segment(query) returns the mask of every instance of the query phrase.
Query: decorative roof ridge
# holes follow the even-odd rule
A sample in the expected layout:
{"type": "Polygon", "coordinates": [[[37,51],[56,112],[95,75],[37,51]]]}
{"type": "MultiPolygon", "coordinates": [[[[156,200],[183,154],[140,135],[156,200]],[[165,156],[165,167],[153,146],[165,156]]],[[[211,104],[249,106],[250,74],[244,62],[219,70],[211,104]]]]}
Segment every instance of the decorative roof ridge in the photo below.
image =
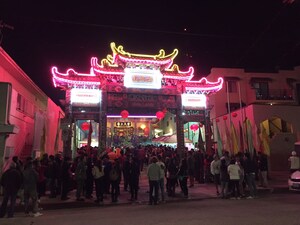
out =
{"type": "MultiPolygon", "coordinates": [[[[113,53],[115,55],[119,55],[126,56],[130,58],[147,58],[147,59],[151,58],[154,60],[162,60],[169,59],[173,60],[177,55],[178,53],[178,49],[174,49],[172,53],[168,55],[166,55],[164,50],[163,49],[159,50],[159,54],[155,55],[140,54],[130,53],[123,50],[123,46],[119,44],[118,48],[114,42],[113,41],[110,45],[113,53]]],[[[109,61],[113,59],[114,58],[110,55],[109,54],[107,58],[109,61]]]]}

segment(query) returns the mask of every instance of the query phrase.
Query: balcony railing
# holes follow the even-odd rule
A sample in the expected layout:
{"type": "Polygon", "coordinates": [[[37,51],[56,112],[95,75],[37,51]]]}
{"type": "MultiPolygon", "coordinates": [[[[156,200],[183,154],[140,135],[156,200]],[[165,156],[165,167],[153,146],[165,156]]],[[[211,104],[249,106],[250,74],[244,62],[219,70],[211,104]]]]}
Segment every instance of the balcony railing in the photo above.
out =
{"type": "Polygon", "coordinates": [[[294,100],[293,91],[288,89],[269,89],[269,91],[262,90],[258,89],[256,89],[256,100],[290,100],[288,101],[294,100]]]}

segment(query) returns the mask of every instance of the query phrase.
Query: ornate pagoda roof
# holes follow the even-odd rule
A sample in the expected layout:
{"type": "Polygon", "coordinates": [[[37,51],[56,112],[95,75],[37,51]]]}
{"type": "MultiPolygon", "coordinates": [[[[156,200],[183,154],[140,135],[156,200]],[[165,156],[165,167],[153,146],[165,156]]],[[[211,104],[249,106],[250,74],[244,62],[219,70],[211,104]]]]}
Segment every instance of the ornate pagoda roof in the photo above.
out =
{"type": "Polygon", "coordinates": [[[189,67],[188,71],[181,71],[178,65],[173,63],[174,58],[177,56],[179,50],[175,49],[171,54],[166,55],[164,50],[160,50],[158,54],[156,55],[135,54],[124,51],[123,46],[118,46],[118,48],[114,42],[111,43],[112,54],[107,55],[107,57],[101,60],[100,65],[98,62],[98,58],[92,56],[90,63],[91,64],[90,73],[86,74],[77,72],[73,69],[69,69],[64,73],[59,73],[57,67],[52,67],[53,82],[56,87],[67,89],[80,86],[91,88],[99,88],[102,80],[107,79],[108,76],[118,77],[111,79],[122,82],[125,75],[125,69],[134,69],[137,67],[141,70],[157,72],[162,75],[163,80],[175,80],[184,82],[184,89],[185,93],[203,93],[207,94],[216,92],[222,88],[223,83],[223,79],[219,78],[217,82],[209,82],[206,78],[202,78],[198,81],[192,81],[194,74],[194,67],[189,67]]]}
{"type": "Polygon", "coordinates": [[[173,63],[174,58],[176,57],[178,53],[178,49],[174,49],[172,53],[168,55],[166,55],[164,50],[162,48],[157,55],[136,54],[127,52],[123,50],[123,46],[119,44],[118,48],[115,43],[113,42],[112,42],[111,47],[113,53],[112,57],[110,54],[110,60],[112,60],[112,63],[120,64],[124,63],[125,64],[129,63],[140,64],[151,64],[161,66],[159,67],[169,68],[173,63]]]}

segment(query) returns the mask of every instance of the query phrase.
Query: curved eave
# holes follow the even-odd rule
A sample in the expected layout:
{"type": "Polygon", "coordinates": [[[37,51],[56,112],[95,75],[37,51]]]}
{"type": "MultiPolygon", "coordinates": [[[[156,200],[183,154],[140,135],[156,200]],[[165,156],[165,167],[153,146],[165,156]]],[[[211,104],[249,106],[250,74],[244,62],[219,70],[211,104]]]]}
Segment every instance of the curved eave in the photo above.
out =
{"type": "Polygon", "coordinates": [[[98,75],[117,75],[124,76],[125,74],[123,69],[121,70],[117,68],[111,68],[107,69],[103,68],[99,67],[101,68],[92,68],[95,74],[98,75]]]}
{"type": "Polygon", "coordinates": [[[172,68],[174,69],[168,69],[163,72],[163,78],[169,79],[173,79],[182,80],[188,81],[192,79],[194,75],[194,68],[192,67],[190,67],[188,71],[180,71],[177,65],[174,65],[172,68]]]}
{"type": "Polygon", "coordinates": [[[89,74],[81,74],[76,72],[72,69],[68,69],[66,73],[59,73],[56,67],[51,68],[53,83],[55,87],[59,87],[64,88],[72,86],[83,86],[81,85],[90,86],[98,86],[101,84],[98,77],[96,77],[93,73],[89,74]]]}
{"type": "Polygon", "coordinates": [[[216,92],[220,90],[223,86],[223,78],[219,77],[217,82],[211,82],[206,79],[207,78],[202,78],[198,81],[186,81],[185,86],[185,90],[188,91],[194,91],[211,92],[216,92]]]}

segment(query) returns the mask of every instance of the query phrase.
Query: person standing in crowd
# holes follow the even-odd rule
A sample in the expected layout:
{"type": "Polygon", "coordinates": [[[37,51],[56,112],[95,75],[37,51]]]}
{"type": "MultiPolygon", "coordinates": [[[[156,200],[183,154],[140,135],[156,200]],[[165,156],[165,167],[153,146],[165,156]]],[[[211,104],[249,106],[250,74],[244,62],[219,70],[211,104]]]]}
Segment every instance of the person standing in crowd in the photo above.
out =
{"type": "Polygon", "coordinates": [[[138,150],[138,154],[137,154],[139,166],[140,166],[140,170],[143,171],[143,169],[145,162],[146,155],[144,147],[140,146],[138,150]]]}
{"type": "Polygon", "coordinates": [[[112,163],[109,159],[107,155],[106,154],[103,158],[102,165],[103,163],[104,169],[104,186],[105,184],[104,192],[105,196],[107,194],[110,194],[110,187],[111,185],[109,175],[110,171],[112,167],[112,163]]]}
{"type": "Polygon", "coordinates": [[[300,160],[298,156],[297,155],[296,151],[292,151],[291,155],[288,159],[288,160],[290,164],[290,174],[291,174],[300,169],[300,160]]]}
{"type": "Polygon", "coordinates": [[[66,155],[63,159],[62,165],[61,168],[61,179],[60,177],[61,183],[61,200],[67,200],[69,199],[68,194],[70,189],[71,179],[70,162],[70,158],[67,156],[66,155]]]}
{"type": "MultiPolygon", "coordinates": [[[[20,173],[22,176],[22,181],[23,179],[23,173],[24,167],[22,161],[17,157],[19,156],[13,156],[12,161],[16,164],[16,168],[20,173]]],[[[19,197],[20,201],[20,204],[23,205],[24,205],[24,193],[23,182],[18,192],[17,197],[19,197]]]]}
{"type": "Polygon", "coordinates": [[[240,199],[240,186],[239,188],[240,172],[241,172],[240,169],[239,165],[237,165],[234,159],[232,159],[227,169],[228,171],[229,176],[230,180],[230,184],[232,196],[232,200],[233,198],[237,199],[240,199]]]}
{"type": "Polygon", "coordinates": [[[194,170],[194,174],[195,180],[199,183],[201,183],[200,175],[201,167],[200,169],[201,165],[201,155],[200,151],[195,151],[194,154],[194,163],[195,167],[194,170]]]}
{"type": "Polygon", "coordinates": [[[258,167],[259,171],[260,185],[263,187],[268,187],[268,163],[267,156],[261,152],[258,152],[258,167]]]}
{"type": "Polygon", "coordinates": [[[92,172],[95,182],[96,195],[97,199],[96,198],[95,203],[103,204],[104,190],[104,169],[102,165],[102,161],[99,159],[98,159],[95,164],[93,168],[92,167],[92,172]]]}
{"type": "Polygon", "coordinates": [[[117,203],[118,201],[118,197],[120,193],[120,187],[121,175],[121,171],[120,167],[119,162],[120,161],[116,160],[112,162],[112,164],[111,168],[109,172],[109,179],[111,186],[111,202],[113,203],[117,203]]]}
{"type": "Polygon", "coordinates": [[[204,159],[204,169],[205,179],[205,183],[211,183],[212,181],[212,175],[210,169],[210,165],[213,159],[211,158],[213,157],[207,154],[205,154],[204,159]]]}
{"type": "Polygon", "coordinates": [[[220,174],[221,190],[221,198],[225,199],[226,198],[228,197],[228,189],[229,179],[230,181],[229,176],[227,168],[227,164],[225,158],[222,157],[220,161],[220,174]]]}
{"type": "Polygon", "coordinates": [[[14,217],[15,207],[18,190],[20,189],[23,182],[23,178],[21,173],[16,167],[16,163],[12,162],[11,162],[8,170],[6,170],[3,174],[1,178],[1,186],[3,187],[3,191],[4,193],[2,203],[0,209],[0,218],[2,218],[5,216],[6,212],[7,211],[7,217],[10,218],[14,217]],[[7,210],[7,205],[8,201],[10,201],[10,206],[7,210]]]}
{"type": "Polygon", "coordinates": [[[214,156],[214,160],[212,161],[210,166],[211,170],[211,173],[213,176],[214,181],[216,189],[216,192],[218,196],[220,195],[219,191],[220,179],[220,168],[221,162],[218,155],[216,153],[214,156]]]}
{"type": "Polygon", "coordinates": [[[176,162],[176,159],[173,157],[172,157],[169,162],[167,168],[167,188],[168,196],[171,197],[175,197],[175,192],[177,177],[178,170],[176,162]]]}
{"type": "Polygon", "coordinates": [[[195,162],[193,152],[194,154],[194,150],[193,149],[190,151],[188,151],[187,164],[188,169],[189,183],[189,188],[194,187],[194,182],[195,176],[194,178],[195,174],[195,162]]]}
{"type": "Polygon", "coordinates": [[[165,175],[166,167],[163,161],[162,160],[162,156],[160,155],[157,156],[158,160],[157,164],[158,164],[160,168],[160,173],[161,171],[160,175],[159,186],[159,191],[161,195],[161,202],[165,202],[165,196],[164,194],[165,190],[164,185],[165,187],[165,175]]]}
{"type": "Polygon", "coordinates": [[[52,198],[56,198],[57,194],[57,183],[58,185],[57,179],[59,175],[59,173],[58,164],[56,163],[55,158],[52,154],[51,156],[50,154],[49,159],[47,171],[49,172],[47,172],[49,180],[49,185],[50,193],[49,197],[52,198]]]}
{"type": "Polygon", "coordinates": [[[34,217],[37,217],[43,215],[39,212],[38,203],[38,194],[37,190],[38,178],[39,175],[37,171],[33,168],[33,164],[32,160],[28,160],[23,173],[24,183],[24,192],[25,210],[25,214],[29,216],[29,209],[30,207],[29,202],[31,198],[32,206],[32,212],[34,217]]]}
{"type": "Polygon", "coordinates": [[[129,159],[128,174],[129,185],[130,189],[131,197],[129,200],[132,201],[137,201],[138,191],[139,184],[140,168],[138,160],[134,157],[130,157],[129,159]]]}
{"type": "Polygon", "coordinates": [[[124,158],[122,159],[123,163],[121,164],[123,164],[122,168],[123,178],[124,191],[128,191],[129,179],[129,161],[130,157],[128,153],[126,153],[125,155],[124,153],[124,158]]]}
{"type": "Polygon", "coordinates": [[[256,197],[257,195],[257,191],[255,178],[256,166],[255,162],[251,158],[250,154],[249,153],[245,153],[244,158],[245,156],[244,165],[244,171],[245,177],[250,194],[249,195],[247,198],[248,199],[252,199],[256,197]]]}
{"type": "Polygon", "coordinates": [[[76,200],[79,201],[84,201],[84,199],[80,197],[83,194],[85,181],[86,179],[86,169],[87,169],[85,160],[85,156],[83,155],[82,155],[77,158],[77,161],[78,159],[75,171],[76,185],[76,200]]]}
{"type": "Polygon", "coordinates": [[[177,175],[181,189],[182,193],[184,194],[184,198],[188,198],[188,189],[187,185],[188,171],[187,161],[186,157],[183,157],[181,160],[179,167],[179,169],[177,175]]]}
{"type": "Polygon", "coordinates": [[[36,158],[33,162],[33,166],[35,171],[37,171],[38,175],[37,189],[38,195],[38,202],[40,202],[40,198],[45,195],[46,191],[46,175],[45,177],[46,168],[45,166],[41,164],[41,162],[37,159],[36,158]]]}
{"type": "Polygon", "coordinates": [[[242,197],[245,197],[245,190],[244,192],[246,184],[245,182],[244,167],[244,154],[240,152],[236,155],[235,159],[236,157],[236,163],[240,168],[240,175],[239,173],[240,177],[239,182],[240,193],[242,197]]]}
{"type": "Polygon", "coordinates": [[[85,189],[85,196],[87,199],[91,199],[93,196],[92,197],[94,185],[94,178],[92,172],[93,165],[91,156],[87,158],[86,169],[87,167],[86,172],[85,189]]]}
{"type": "Polygon", "coordinates": [[[159,185],[160,175],[161,174],[159,165],[157,163],[158,160],[157,159],[154,155],[151,159],[151,164],[148,166],[147,175],[149,182],[149,205],[157,205],[158,199],[158,189],[159,185]]]}

